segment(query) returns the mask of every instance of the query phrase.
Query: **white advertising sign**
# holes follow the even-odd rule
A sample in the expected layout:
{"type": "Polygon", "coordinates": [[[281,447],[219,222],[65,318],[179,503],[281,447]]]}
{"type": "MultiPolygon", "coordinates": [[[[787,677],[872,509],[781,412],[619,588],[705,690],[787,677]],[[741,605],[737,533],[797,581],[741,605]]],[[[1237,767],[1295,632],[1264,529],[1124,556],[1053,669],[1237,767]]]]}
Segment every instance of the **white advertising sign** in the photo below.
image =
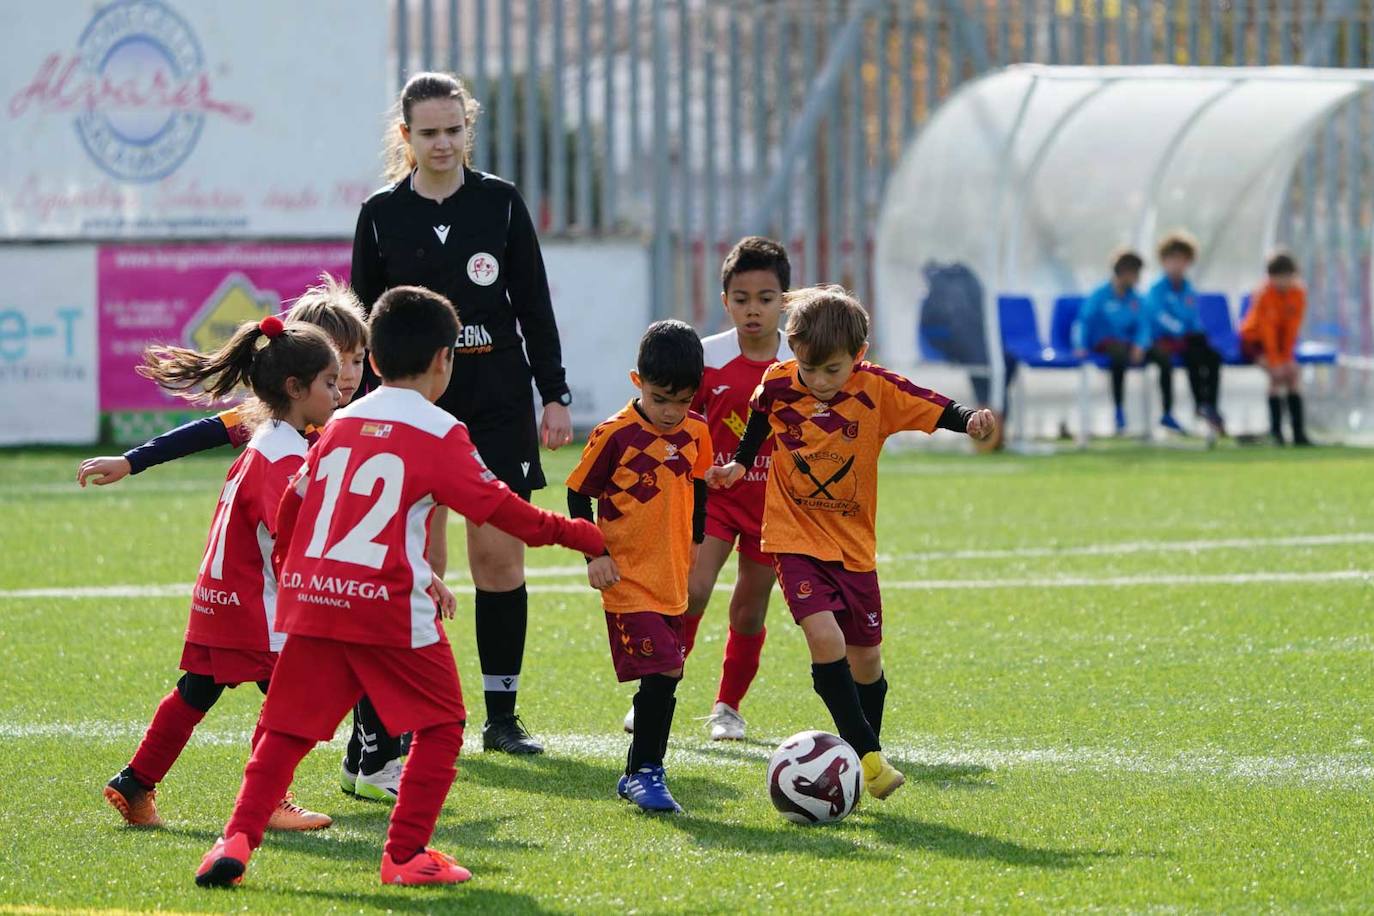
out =
{"type": "Polygon", "coordinates": [[[560,334],[564,362],[573,398],[572,417],[578,430],[587,430],[622,408],[634,392],[627,374],[634,368],[639,340],[650,321],[648,253],[644,245],[629,243],[549,243],[542,247],[560,334]]]}
{"type": "Polygon", "coordinates": [[[36,443],[88,443],[97,440],[99,426],[96,330],[96,248],[84,245],[56,247],[0,246],[0,315],[0,445],[36,443]]]}
{"type": "Polygon", "coordinates": [[[384,113],[389,102],[387,4],[376,0],[239,0],[221,3],[198,0],[53,0],[7,4],[0,34],[0,239],[345,236],[352,231],[360,203],[381,182],[379,153],[384,113]]]}

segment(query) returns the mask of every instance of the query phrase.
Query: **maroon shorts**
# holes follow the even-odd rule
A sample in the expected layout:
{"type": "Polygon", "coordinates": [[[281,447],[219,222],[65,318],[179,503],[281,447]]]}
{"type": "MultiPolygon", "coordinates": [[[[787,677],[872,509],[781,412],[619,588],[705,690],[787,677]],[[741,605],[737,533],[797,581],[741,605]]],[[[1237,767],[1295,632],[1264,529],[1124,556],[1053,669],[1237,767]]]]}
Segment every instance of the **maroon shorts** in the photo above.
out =
{"type": "Polygon", "coordinates": [[[184,646],[179,668],[189,673],[213,678],[216,684],[229,686],[266,680],[272,676],[278,655],[272,651],[214,647],[187,641],[184,646]]]}
{"type": "Polygon", "coordinates": [[[446,640],[418,649],[370,645],[295,635],[288,637],[273,675],[262,713],[263,724],[267,729],[318,741],[330,741],[340,721],[364,694],[370,699],[388,733],[395,735],[449,722],[465,723],[466,716],[454,656],[446,640]]]}
{"type": "Polygon", "coordinates": [[[660,674],[680,668],[684,663],[684,628],[683,615],[670,616],[652,612],[615,613],[607,611],[605,615],[612,658],[618,680],[623,683],[654,674],[660,674]]]}
{"type": "Polygon", "coordinates": [[[777,554],[775,566],[781,590],[795,621],[800,624],[803,619],[817,613],[832,612],[842,631],[847,644],[857,646],[876,646],[882,643],[882,610],[877,571],[861,572],[848,571],[840,562],[826,562],[795,554],[777,554]]]}
{"type": "Polygon", "coordinates": [[[708,500],[705,531],[707,535],[732,544],[737,544],[737,550],[745,558],[760,565],[773,566],[773,556],[761,549],[760,519],[750,517],[746,508],[726,500],[716,501],[708,500]]]}

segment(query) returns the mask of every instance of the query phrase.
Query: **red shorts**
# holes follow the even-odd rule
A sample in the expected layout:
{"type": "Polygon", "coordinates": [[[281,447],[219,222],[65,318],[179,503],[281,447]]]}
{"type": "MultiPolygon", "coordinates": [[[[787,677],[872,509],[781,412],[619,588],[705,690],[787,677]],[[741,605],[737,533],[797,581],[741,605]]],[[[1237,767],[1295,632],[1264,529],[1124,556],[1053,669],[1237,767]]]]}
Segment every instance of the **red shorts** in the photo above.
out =
{"type": "Polygon", "coordinates": [[[861,572],[848,571],[838,562],[825,562],[794,554],[777,554],[775,567],[782,592],[795,621],[799,623],[807,617],[820,612],[832,612],[844,635],[847,644],[857,646],[876,646],[882,643],[882,610],[877,571],[861,572]]]}
{"type": "Polygon", "coordinates": [[[654,674],[660,674],[680,668],[684,663],[684,628],[683,615],[672,616],[651,612],[616,613],[607,611],[605,615],[612,658],[618,680],[623,683],[654,674]]]}
{"type": "Polygon", "coordinates": [[[773,566],[773,556],[761,549],[760,519],[739,504],[715,496],[707,501],[706,535],[734,545],[738,541],[737,550],[745,558],[760,565],[773,566]]]}
{"type": "Polygon", "coordinates": [[[179,668],[189,673],[213,678],[216,684],[229,686],[266,680],[272,676],[278,655],[270,651],[214,647],[187,641],[184,646],[179,668]]]}
{"type": "Polygon", "coordinates": [[[341,720],[364,694],[370,699],[388,733],[396,735],[450,722],[465,724],[466,716],[454,656],[446,639],[420,649],[361,644],[298,635],[288,636],[274,673],[262,713],[262,722],[267,729],[318,741],[331,740],[341,720]]]}

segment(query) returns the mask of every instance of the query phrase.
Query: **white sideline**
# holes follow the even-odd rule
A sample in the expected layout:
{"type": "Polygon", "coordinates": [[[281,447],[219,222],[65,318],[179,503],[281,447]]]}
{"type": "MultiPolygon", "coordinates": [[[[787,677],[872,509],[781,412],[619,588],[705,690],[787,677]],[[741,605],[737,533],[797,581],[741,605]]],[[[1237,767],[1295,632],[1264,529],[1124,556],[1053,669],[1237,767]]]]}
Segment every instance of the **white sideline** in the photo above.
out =
{"type": "Polygon", "coordinates": [[[878,560],[883,561],[939,560],[954,559],[1001,559],[1088,556],[1114,556],[1144,553],[1191,552],[1214,550],[1277,547],[1316,547],[1374,543],[1374,533],[1354,532],[1349,533],[1259,538],[1235,538],[1176,541],[1136,541],[1056,547],[1025,547],[998,549],[970,549],[889,554],[879,553],[878,560]]]}
{"type": "MultiPolygon", "coordinates": [[[[1374,779],[1374,757],[1366,746],[1346,752],[1307,754],[1246,755],[1211,749],[1155,754],[1114,748],[1005,746],[1001,747],[970,747],[928,737],[885,743],[884,752],[907,767],[950,768],[949,780],[978,780],[982,770],[997,771],[1025,768],[1052,768],[1062,772],[1125,773],[1172,777],[1331,784],[1367,783],[1374,779]]],[[[0,740],[49,739],[112,743],[130,743],[141,737],[146,725],[140,722],[27,723],[0,721],[0,740]]],[[[675,738],[668,757],[672,763],[701,763],[734,768],[762,766],[781,737],[761,735],[757,743],[713,743],[686,733],[675,738]]],[[[628,738],[618,732],[618,722],[610,722],[606,734],[543,734],[552,755],[622,763],[628,738]]],[[[250,731],[197,728],[191,744],[218,746],[248,745],[250,731]]],[[[330,744],[341,749],[345,731],[330,744]]]]}
{"type": "MultiPolygon", "coordinates": [[[[1066,588],[1274,584],[1303,584],[1353,582],[1374,584],[1374,570],[1347,569],[1313,572],[1274,572],[1180,575],[1151,575],[1096,577],[1029,577],[941,580],[893,580],[880,583],[885,591],[929,591],[1018,588],[1043,589],[1066,588]]],[[[117,598],[136,599],[179,597],[188,595],[192,584],[165,584],[161,585],[128,585],[0,590],[0,600],[117,598]]],[[[591,590],[584,584],[536,584],[527,586],[530,594],[585,594],[591,590]]],[[[730,591],[731,583],[719,583],[715,591],[730,591]]]]}

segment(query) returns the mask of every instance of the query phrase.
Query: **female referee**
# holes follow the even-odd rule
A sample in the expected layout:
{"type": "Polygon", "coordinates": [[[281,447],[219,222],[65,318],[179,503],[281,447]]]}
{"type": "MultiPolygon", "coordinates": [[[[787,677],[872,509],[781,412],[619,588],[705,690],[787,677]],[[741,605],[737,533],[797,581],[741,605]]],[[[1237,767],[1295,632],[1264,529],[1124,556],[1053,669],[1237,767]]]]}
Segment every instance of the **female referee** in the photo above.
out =
{"type": "MultiPolygon", "coordinates": [[[[471,169],[468,156],[478,106],[458,80],[444,73],[418,73],[405,84],[387,140],[387,185],[364,202],[355,231],[351,283],[366,308],[394,285],[420,285],[446,295],[457,307],[462,323],[452,382],[438,404],[464,423],[488,468],[524,499],[546,485],[537,448],[555,449],[571,441],[570,395],[562,362],[560,341],[538,239],[526,206],[512,182],[471,169]],[[531,380],[543,404],[542,421],[536,426],[531,380]]],[[[476,637],[485,693],[484,749],[520,754],[543,752],[515,714],[528,617],[523,543],[493,527],[467,524],[467,555],[475,588],[476,637]]],[[[350,750],[362,745],[361,771],[366,774],[388,766],[399,780],[400,741],[389,737],[364,700],[350,750]]],[[[430,562],[440,577],[447,568],[446,509],[439,507],[431,528],[430,562]]]]}

